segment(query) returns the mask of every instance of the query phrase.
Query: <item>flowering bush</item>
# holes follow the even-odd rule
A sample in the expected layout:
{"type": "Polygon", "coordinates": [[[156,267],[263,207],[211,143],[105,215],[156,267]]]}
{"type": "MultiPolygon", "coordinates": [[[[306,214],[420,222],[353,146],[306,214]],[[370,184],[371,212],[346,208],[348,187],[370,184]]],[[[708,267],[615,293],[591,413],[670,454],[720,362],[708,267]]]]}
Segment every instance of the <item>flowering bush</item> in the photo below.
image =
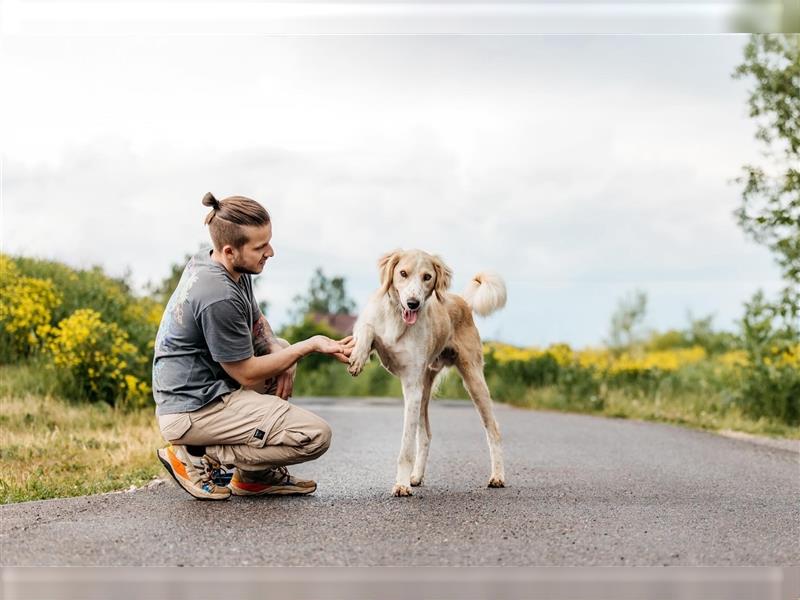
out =
{"type": "Polygon", "coordinates": [[[0,254],[0,341],[3,347],[0,356],[1,362],[10,362],[16,359],[30,356],[40,350],[50,330],[52,312],[61,302],[61,296],[50,280],[20,276],[13,262],[0,254]]]}
{"type": "Polygon", "coordinates": [[[104,322],[99,313],[90,309],[79,309],[62,321],[53,330],[48,346],[53,358],[53,364],[63,377],[69,396],[82,398],[92,401],[104,401],[115,405],[120,398],[123,404],[131,406],[143,405],[150,401],[150,387],[141,378],[144,360],[137,353],[136,347],[129,342],[127,334],[117,324],[104,322]]]}

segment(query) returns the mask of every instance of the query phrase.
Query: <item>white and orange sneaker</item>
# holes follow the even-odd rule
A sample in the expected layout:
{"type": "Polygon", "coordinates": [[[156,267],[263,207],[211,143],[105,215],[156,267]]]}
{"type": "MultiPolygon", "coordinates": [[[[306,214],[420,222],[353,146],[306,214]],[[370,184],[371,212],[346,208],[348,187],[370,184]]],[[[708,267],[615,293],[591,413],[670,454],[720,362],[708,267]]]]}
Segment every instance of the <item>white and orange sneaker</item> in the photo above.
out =
{"type": "Polygon", "coordinates": [[[157,456],[166,469],[178,484],[182,488],[195,498],[206,500],[227,500],[231,494],[231,489],[221,486],[214,483],[212,476],[214,469],[220,467],[207,455],[202,458],[204,469],[198,469],[192,462],[191,457],[184,446],[169,445],[165,448],[157,449],[157,456]]]}

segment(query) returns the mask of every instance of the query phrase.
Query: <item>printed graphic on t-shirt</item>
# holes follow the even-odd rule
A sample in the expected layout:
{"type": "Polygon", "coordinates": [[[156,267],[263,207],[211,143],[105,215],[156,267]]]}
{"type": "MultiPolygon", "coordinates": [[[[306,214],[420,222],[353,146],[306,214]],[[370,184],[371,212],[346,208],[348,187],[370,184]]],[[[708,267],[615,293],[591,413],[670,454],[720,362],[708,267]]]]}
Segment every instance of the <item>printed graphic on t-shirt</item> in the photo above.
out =
{"type": "Polygon", "coordinates": [[[156,350],[163,350],[171,345],[170,342],[176,326],[183,325],[183,313],[191,288],[198,279],[194,257],[192,258],[187,265],[176,289],[168,303],[160,326],[157,334],[155,346],[156,350]]]}

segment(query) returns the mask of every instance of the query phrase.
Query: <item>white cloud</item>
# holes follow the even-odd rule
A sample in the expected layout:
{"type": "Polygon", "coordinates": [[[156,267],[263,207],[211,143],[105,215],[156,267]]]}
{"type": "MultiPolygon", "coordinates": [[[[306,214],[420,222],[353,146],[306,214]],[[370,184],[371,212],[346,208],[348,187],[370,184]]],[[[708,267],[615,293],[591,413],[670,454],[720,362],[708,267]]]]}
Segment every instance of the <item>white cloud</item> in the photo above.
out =
{"type": "Polygon", "coordinates": [[[304,289],[316,265],[347,277],[359,302],[376,284],[376,257],[394,247],[420,247],[443,255],[454,269],[456,290],[478,269],[493,268],[507,276],[511,293],[508,310],[482,323],[482,332],[519,343],[598,342],[617,298],[636,286],[650,290],[653,322],[664,326],[682,324],[685,309],[717,310],[730,321],[746,296],[760,285],[773,285],[776,272],[765,251],[747,242],[731,218],[739,190],[730,184],[740,165],[756,156],[752,125],[745,116],[745,85],[729,79],[744,40],[735,38],[562,37],[516,38],[50,38],[3,40],[8,84],[21,92],[4,98],[4,245],[7,251],[59,259],[79,267],[99,263],[117,275],[129,266],[138,283],[166,276],[170,265],[204,241],[202,194],[245,194],[264,202],[274,217],[276,256],[265,273],[260,291],[271,301],[277,321],[284,319],[293,295],[304,289]]]}

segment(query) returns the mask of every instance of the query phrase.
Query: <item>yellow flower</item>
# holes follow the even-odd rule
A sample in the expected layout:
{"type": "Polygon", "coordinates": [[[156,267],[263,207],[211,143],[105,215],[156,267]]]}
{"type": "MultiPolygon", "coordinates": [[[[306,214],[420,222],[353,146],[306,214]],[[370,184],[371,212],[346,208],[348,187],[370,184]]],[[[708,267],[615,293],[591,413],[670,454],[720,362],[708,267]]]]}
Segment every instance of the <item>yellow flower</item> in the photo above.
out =
{"type": "Polygon", "coordinates": [[[4,255],[0,255],[0,328],[8,337],[17,355],[27,356],[38,350],[47,338],[51,328],[52,311],[61,304],[62,299],[51,280],[20,276],[15,264],[4,255]]]}
{"type": "Polygon", "coordinates": [[[138,379],[130,372],[130,365],[137,362],[136,348],[128,340],[127,333],[114,323],[104,322],[99,313],[90,309],[79,309],[65,319],[54,329],[48,348],[52,354],[55,365],[70,372],[78,382],[87,380],[94,400],[102,399],[114,403],[117,392],[112,390],[124,389],[123,396],[141,395],[138,379]]]}

